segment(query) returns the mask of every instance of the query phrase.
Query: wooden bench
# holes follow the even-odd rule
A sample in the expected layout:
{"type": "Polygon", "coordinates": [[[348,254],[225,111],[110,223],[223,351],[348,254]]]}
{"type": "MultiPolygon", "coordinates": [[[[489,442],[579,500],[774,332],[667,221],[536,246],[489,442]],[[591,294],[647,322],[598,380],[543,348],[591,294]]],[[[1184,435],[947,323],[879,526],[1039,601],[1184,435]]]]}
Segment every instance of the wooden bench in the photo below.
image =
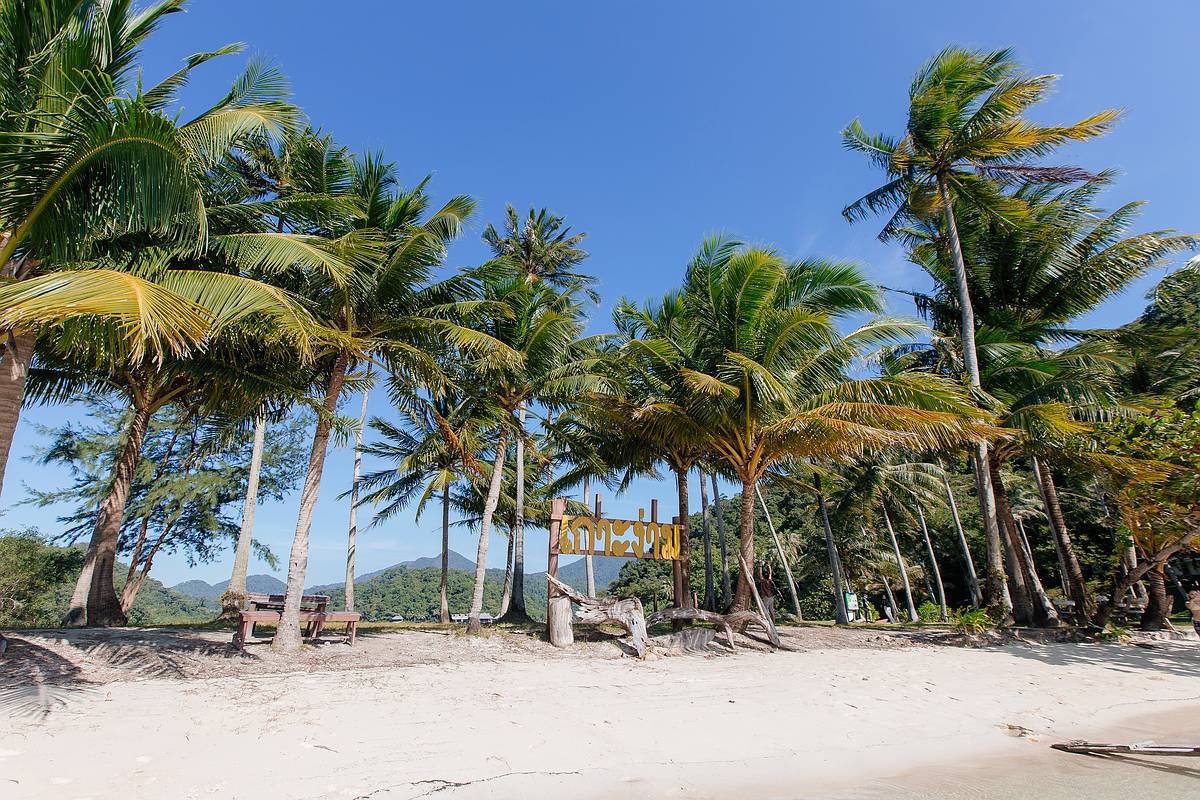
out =
{"type": "MultiPolygon", "coordinates": [[[[356,639],[357,625],[361,618],[361,614],[357,612],[335,611],[325,611],[329,598],[325,596],[305,596],[302,600],[302,606],[299,617],[301,622],[307,623],[306,635],[314,639],[319,637],[327,622],[345,623],[349,644],[353,645],[356,639]]],[[[247,639],[254,635],[254,626],[259,622],[272,622],[278,624],[281,618],[284,595],[252,595],[248,598],[253,607],[249,610],[241,610],[238,629],[232,642],[239,650],[243,650],[247,639]]]]}

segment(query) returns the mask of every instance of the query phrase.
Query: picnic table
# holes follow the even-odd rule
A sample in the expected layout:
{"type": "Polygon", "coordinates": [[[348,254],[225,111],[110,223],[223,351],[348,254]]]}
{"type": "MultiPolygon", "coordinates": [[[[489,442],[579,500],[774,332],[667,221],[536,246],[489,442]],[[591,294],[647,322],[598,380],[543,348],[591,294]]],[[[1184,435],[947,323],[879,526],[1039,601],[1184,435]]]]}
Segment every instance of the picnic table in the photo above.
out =
{"type": "MultiPolygon", "coordinates": [[[[305,634],[313,639],[318,638],[327,622],[345,622],[349,642],[352,646],[356,638],[357,623],[361,618],[360,612],[328,611],[330,597],[325,595],[304,595],[301,599],[300,621],[307,623],[305,634]]],[[[238,630],[235,634],[233,644],[242,650],[248,637],[253,636],[257,622],[279,622],[286,598],[284,594],[267,594],[251,593],[246,596],[250,609],[241,610],[238,630]]]]}

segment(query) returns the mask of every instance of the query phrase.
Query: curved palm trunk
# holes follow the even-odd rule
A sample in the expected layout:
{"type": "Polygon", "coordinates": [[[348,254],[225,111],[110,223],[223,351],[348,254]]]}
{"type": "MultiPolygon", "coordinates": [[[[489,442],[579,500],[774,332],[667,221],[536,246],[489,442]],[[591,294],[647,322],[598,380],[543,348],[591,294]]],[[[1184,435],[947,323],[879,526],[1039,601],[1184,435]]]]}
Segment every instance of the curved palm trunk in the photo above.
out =
{"type": "Polygon", "coordinates": [[[1159,631],[1167,627],[1169,617],[1173,609],[1173,599],[1166,589],[1165,564],[1160,564],[1149,570],[1146,576],[1149,598],[1140,623],[1140,630],[1147,631],[1159,631]]]}
{"type": "Polygon", "coordinates": [[[481,629],[480,617],[482,613],[486,572],[486,561],[490,532],[495,511],[498,504],[503,475],[503,468],[507,444],[508,431],[502,429],[499,433],[493,467],[481,522],[480,539],[477,552],[473,593],[468,626],[468,634],[478,634],[481,629]]]}
{"type": "Polygon", "coordinates": [[[5,471],[22,406],[27,376],[36,340],[36,334],[32,332],[14,333],[8,331],[0,365],[0,491],[2,491],[5,471]]]}
{"type": "Polygon", "coordinates": [[[961,520],[953,490],[948,477],[943,470],[942,478],[953,520],[964,557],[969,591],[973,607],[983,607],[983,601],[979,583],[974,563],[961,520]]]}
{"type": "MultiPolygon", "coordinates": [[[[973,466],[987,546],[987,564],[984,593],[986,602],[994,616],[1006,623],[1012,616],[1012,602],[1004,593],[1005,579],[1000,529],[988,465],[989,461],[988,446],[985,440],[974,443],[974,459],[973,466]]],[[[972,388],[982,388],[979,368],[975,335],[975,321],[966,268],[947,181],[944,174],[938,174],[937,180],[950,246],[960,313],[960,323],[964,365],[972,388]]]]}
{"type": "Polygon", "coordinates": [[[907,609],[912,622],[918,622],[919,618],[916,609],[907,570],[890,517],[885,507],[881,504],[886,525],[900,572],[906,598],[907,609]]]}
{"type": "Polygon", "coordinates": [[[265,438],[266,422],[265,415],[257,414],[255,419],[252,450],[247,481],[247,490],[243,508],[243,517],[235,549],[235,556],[231,578],[222,599],[223,608],[221,617],[231,617],[241,609],[246,595],[246,583],[253,535],[253,531],[265,438]]]}
{"type": "Polygon", "coordinates": [[[515,485],[515,514],[512,529],[512,549],[513,555],[511,599],[509,608],[501,615],[505,620],[525,621],[529,620],[525,602],[524,587],[525,475],[525,434],[526,408],[524,402],[518,406],[517,415],[519,428],[516,442],[515,485]]]}
{"type": "Polygon", "coordinates": [[[919,520],[933,574],[936,591],[936,599],[939,605],[940,619],[944,622],[948,621],[948,611],[945,597],[945,593],[940,571],[925,518],[923,514],[923,510],[918,502],[917,507],[919,520]]]}
{"type": "Polygon", "coordinates": [[[1020,536],[1011,509],[1006,489],[1000,474],[998,457],[992,452],[989,463],[998,511],[1004,528],[1014,575],[1019,575],[1027,593],[1033,622],[1037,625],[1055,627],[1061,622],[1057,612],[1049,598],[1037,573],[1036,567],[1020,536]]]}
{"type": "Polygon", "coordinates": [[[708,610],[715,610],[715,594],[709,500],[706,480],[706,476],[703,470],[699,470],[699,477],[701,500],[705,578],[705,591],[703,607],[708,610]]]}
{"type": "MultiPolygon", "coordinates": [[[[361,474],[362,454],[362,444],[368,404],[369,390],[364,388],[362,398],[359,423],[355,432],[354,455],[348,529],[346,569],[344,591],[345,611],[354,611],[355,598],[354,587],[357,530],[357,509],[359,501],[359,486],[361,474]]],[[[367,374],[368,382],[370,375],[370,367],[368,367],[367,374]]]]}
{"type": "Polygon", "coordinates": [[[441,559],[441,571],[439,592],[440,596],[440,610],[439,621],[444,624],[450,623],[450,614],[448,602],[448,564],[450,515],[450,487],[448,483],[442,490],[442,536],[441,559]]]}
{"type": "Polygon", "coordinates": [[[832,580],[835,605],[835,624],[849,624],[849,618],[844,589],[846,584],[838,550],[829,517],[821,480],[819,475],[814,475],[814,485],[818,507],[824,532],[826,548],[832,580]]]}
{"type": "Polygon", "coordinates": [[[153,411],[149,402],[135,402],[132,416],[120,454],[115,464],[113,478],[107,495],[101,505],[85,558],[85,562],[74,591],[64,624],[71,626],[103,627],[126,624],[126,618],[114,589],[114,572],[117,548],[127,500],[140,457],[140,453],[153,411]]]}
{"type": "Polygon", "coordinates": [[[1085,580],[1069,534],[1051,471],[1046,467],[1042,466],[1038,458],[1034,457],[1032,463],[1034,474],[1047,514],[1049,528],[1054,537],[1064,570],[1064,578],[1069,596],[1075,604],[1075,615],[1079,624],[1086,624],[1092,611],[1085,580]]]}
{"type": "Polygon", "coordinates": [[[726,536],[726,527],[724,518],[716,473],[711,474],[714,502],[714,509],[717,520],[719,550],[722,578],[722,605],[728,605],[732,596],[726,536]]]}
{"type": "MultiPolygon", "coordinates": [[[[593,557],[589,551],[585,556],[585,571],[587,595],[590,597],[596,597],[596,589],[593,557]]],[[[583,496],[582,501],[586,512],[589,508],[590,480],[586,475],[583,481],[582,492],[583,496]]]]}
{"type": "Polygon", "coordinates": [[[514,543],[513,532],[513,526],[510,519],[508,526],[508,533],[506,547],[506,563],[501,600],[497,618],[504,618],[510,607],[513,589],[513,547],[514,543]]]}
{"type": "Polygon", "coordinates": [[[272,642],[272,649],[282,652],[298,651],[302,645],[299,615],[301,608],[307,565],[312,519],[319,493],[329,437],[348,362],[347,354],[339,353],[333,366],[327,385],[321,414],[318,418],[301,495],[297,524],[290,553],[285,600],[278,628],[272,642]]]}
{"type": "Polygon", "coordinates": [[[777,551],[778,556],[784,568],[790,593],[797,618],[802,620],[803,618],[795,582],[782,545],[768,508],[757,481],[755,489],[777,551]]]}
{"type": "MultiPolygon", "coordinates": [[[[753,477],[743,477],[740,516],[740,525],[738,549],[740,559],[739,564],[744,561],[748,569],[753,569],[755,552],[754,535],[754,489],[756,481],[753,477]]],[[[739,568],[736,592],[729,612],[744,611],[749,609],[752,597],[751,582],[754,576],[747,573],[746,569],[739,568]]]]}
{"type": "Polygon", "coordinates": [[[691,590],[690,575],[690,541],[689,518],[689,490],[687,476],[690,469],[686,468],[680,469],[675,469],[677,484],[679,522],[681,528],[680,533],[680,551],[679,570],[680,578],[676,593],[675,600],[676,607],[685,608],[693,608],[694,604],[691,590]]]}

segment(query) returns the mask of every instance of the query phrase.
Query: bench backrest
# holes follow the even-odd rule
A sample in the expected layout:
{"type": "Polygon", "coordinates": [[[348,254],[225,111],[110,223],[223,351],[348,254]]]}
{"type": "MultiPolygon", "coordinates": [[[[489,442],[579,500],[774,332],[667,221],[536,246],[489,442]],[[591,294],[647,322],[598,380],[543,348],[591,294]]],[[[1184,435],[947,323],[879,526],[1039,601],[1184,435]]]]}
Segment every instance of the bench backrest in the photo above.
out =
{"type": "MultiPolygon", "coordinates": [[[[280,594],[266,594],[252,593],[247,595],[247,599],[251,604],[259,607],[282,606],[286,599],[286,595],[280,594]]],[[[325,595],[304,595],[301,599],[301,607],[307,609],[315,608],[323,611],[329,603],[330,597],[325,595]]]]}

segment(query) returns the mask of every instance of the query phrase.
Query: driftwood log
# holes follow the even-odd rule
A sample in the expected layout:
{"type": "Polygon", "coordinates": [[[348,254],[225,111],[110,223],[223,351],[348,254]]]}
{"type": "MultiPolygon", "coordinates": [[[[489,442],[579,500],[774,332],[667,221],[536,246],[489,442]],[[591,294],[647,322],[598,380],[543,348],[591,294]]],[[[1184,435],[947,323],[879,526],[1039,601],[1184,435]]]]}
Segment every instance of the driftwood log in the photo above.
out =
{"type": "Polygon", "coordinates": [[[648,645],[647,625],[641,601],[636,598],[615,599],[590,597],[583,594],[552,576],[548,575],[548,579],[557,591],[581,608],[576,621],[582,624],[598,625],[606,623],[614,623],[620,625],[630,634],[631,644],[640,658],[645,658],[648,645]]]}
{"type": "MultiPolygon", "coordinates": [[[[660,622],[682,620],[708,622],[721,627],[725,632],[731,649],[735,649],[734,631],[741,633],[751,624],[759,626],[771,636],[771,628],[763,617],[749,610],[736,612],[729,614],[722,614],[701,609],[687,608],[669,608],[652,613],[646,620],[648,627],[660,622]]],[[[773,644],[778,644],[777,640],[773,640],[773,644]]]]}
{"type": "Polygon", "coordinates": [[[1095,743],[1079,740],[1074,740],[1069,742],[1052,744],[1052,748],[1060,751],[1091,755],[1095,754],[1156,755],[1194,757],[1200,757],[1200,747],[1144,744],[1119,744],[1095,743]]]}

